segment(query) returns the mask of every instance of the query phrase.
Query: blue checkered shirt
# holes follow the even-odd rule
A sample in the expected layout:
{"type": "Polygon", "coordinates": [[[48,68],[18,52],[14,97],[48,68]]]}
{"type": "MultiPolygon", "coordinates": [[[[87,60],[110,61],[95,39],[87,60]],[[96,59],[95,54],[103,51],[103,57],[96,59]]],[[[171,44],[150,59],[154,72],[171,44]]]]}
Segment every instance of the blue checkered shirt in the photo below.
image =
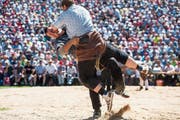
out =
{"type": "Polygon", "coordinates": [[[78,5],[72,5],[72,6],[67,9],[67,10],[62,12],[57,20],[57,21],[54,22],[53,25],[58,28],[64,28],[65,26],[67,34],[69,38],[77,37],[89,32],[93,31],[94,29],[91,16],[89,12],[83,7],[78,5]]]}

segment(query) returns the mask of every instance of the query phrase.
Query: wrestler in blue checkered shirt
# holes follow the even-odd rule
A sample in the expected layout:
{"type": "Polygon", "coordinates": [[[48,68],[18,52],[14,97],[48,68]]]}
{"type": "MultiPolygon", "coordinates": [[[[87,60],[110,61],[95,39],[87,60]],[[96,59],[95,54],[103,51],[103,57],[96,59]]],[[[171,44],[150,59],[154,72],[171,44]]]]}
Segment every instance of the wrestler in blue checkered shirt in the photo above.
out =
{"type": "Polygon", "coordinates": [[[66,29],[67,34],[69,38],[71,38],[83,35],[83,34],[88,33],[94,30],[93,23],[92,24],[92,19],[89,12],[83,7],[78,5],[72,4],[74,5],[70,6],[71,7],[61,13],[59,18],[53,23],[53,26],[56,26],[57,28],[61,28],[61,29],[65,27],[66,29]]]}

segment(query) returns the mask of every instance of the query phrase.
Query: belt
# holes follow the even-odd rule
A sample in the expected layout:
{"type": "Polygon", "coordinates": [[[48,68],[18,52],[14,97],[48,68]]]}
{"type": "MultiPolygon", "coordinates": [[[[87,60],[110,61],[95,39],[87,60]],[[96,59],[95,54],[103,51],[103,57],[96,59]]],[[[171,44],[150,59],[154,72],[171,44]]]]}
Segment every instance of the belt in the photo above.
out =
{"type": "Polygon", "coordinates": [[[87,33],[86,33],[81,36],[79,36],[79,44],[84,44],[89,42],[89,34],[93,32],[89,32],[87,33]]]}

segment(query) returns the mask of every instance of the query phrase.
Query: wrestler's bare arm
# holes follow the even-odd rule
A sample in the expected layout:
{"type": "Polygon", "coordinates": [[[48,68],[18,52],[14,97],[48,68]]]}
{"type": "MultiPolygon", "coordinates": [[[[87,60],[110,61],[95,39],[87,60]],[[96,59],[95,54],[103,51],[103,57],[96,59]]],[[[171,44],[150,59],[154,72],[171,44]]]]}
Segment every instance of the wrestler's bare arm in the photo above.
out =
{"type": "Polygon", "coordinates": [[[79,38],[75,37],[77,38],[73,38],[67,42],[64,46],[59,48],[59,51],[61,55],[68,54],[68,52],[72,45],[73,47],[73,45],[76,46],[79,44],[79,38]]]}

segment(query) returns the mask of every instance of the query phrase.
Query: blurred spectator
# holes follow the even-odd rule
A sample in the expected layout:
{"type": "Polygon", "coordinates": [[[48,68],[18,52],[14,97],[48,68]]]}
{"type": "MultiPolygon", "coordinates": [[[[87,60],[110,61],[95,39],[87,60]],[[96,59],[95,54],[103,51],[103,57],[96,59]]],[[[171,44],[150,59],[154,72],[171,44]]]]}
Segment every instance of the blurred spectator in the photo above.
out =
{"type": "Polygon", "coordinates": [[[174,67],[178,65],[178,61],[177,60],[176,55],[173,54],[170,61],[171,65],[175,66],[174,67]]]}
{"type": "Polygon", "coordinates": [[[5,62],[4,75],[4,85],[13,85],[14,84],[13,77],[13,68],[8,61],[5,62]]]}
{"type": "Polygon", "coordinates": [[[177,63],[175,67],[175,72],[180,72],[180,61],[177,61],[177,63]]]}
{"type": "Polygon", "coordinates": [[[39,65],[36,66],[35,68],[35,71],[36,71],[36,77],[35,78],[34,84],[36,86],[38,82],[38,85],[40,84],[40,85],[43,85],[44,86],[46,82],[46,68],[45,65],[43,64],[43,61],[41,60],[39,61],[39,65]],[[40,84],[40,82],[42,83],[40,84]],[[41,81],[42,81],[42,82],[41,81]]]}
{"type": "Polygon", "coordinates": [[[162,63],[161,65],[160,60],[157,60],[159,61],[155,64],[154,64],[152,68],[152,72],[156,73],[154,74],[154,80],[162,79],[161,80],[163,79],[163,75],[162,74],[155,74],[157,73],[163,72],[162,63]]]}
{"type": "Polygon", "coordinates": [[[21,64],[24,68],[27,63],[29,61],[27,60],[25,55],[22,55],[20,61],[21,64]]]}
{"type": "Polygon", "coordinates": [[[11,53],[11,57],[9,57],[10,64],[13,66],[15,66],[17,63],[18,62],[16,57],[15,53],[11,53]]]}
{"type": "Polygon", "coordinates": [[[6,63],[10,63],[10,62],[7,55],[4,55],[3,59],[2,60],[2,65],[5,66],[6,66],[6,63]]]}
{"type": "Polygon", "coordinates": [[[23,68],[24,69],[20,62],[20,61],[16,64],[18,65],[14,67],[14,85],[25,85],[24,77],[23,73],[24,74],[23,68]]]}
{"type": "Polygon", "coordinates": [[[59,62],[58,69],[58,81],[59,85],[64,85],[64,81],[66,76],[66,67],[63,61],[62,60],[59,62]]]}
{"type": "Polygon", "coordinates": [[[77,70],[75,66],[74,66],[72,62],[69,62],[69,66],[67,68],[67,76],[66,74],[67,79],[67,83],[70,85],[74,82],[74,78],[77,78],[77,70]]]}
{"type": "Polygon", "coordinates": [[[48,61],[48,65],[46,67],[46,72],[47,70],[46,77],[47,85],[58,85],[57,82],[57,67],[56,66],[51,59],[48,61]]]}
{"type": "Polygon", "coordinates": [[[35,75],[34,77],[35,73],[35,69],[34,66],[31,65],[30,61],[27,61],[27,63],[24,67],[25,83],[25,85],[28,85],[33,86],[35,81],[35,75]]]}
{"type": "Polygon", "coordinates": [[[151,70],[152,68],[152,66],[153,62],[151,61],[149,56],[146,56],[145,59],[144,63],[146,63],[151,70]]]}
{"type": "Polygon", "coordinates": [[[173,85],[174,87],[175,83],[174,78],[174,74],[170,74],[174,72],[174,68],[170,63],[169,61],[168,61],[164,69],[164,72],[168,73],[166,75],[165,73],[164,84],[170,86],[168,85],[173,85]]]}

